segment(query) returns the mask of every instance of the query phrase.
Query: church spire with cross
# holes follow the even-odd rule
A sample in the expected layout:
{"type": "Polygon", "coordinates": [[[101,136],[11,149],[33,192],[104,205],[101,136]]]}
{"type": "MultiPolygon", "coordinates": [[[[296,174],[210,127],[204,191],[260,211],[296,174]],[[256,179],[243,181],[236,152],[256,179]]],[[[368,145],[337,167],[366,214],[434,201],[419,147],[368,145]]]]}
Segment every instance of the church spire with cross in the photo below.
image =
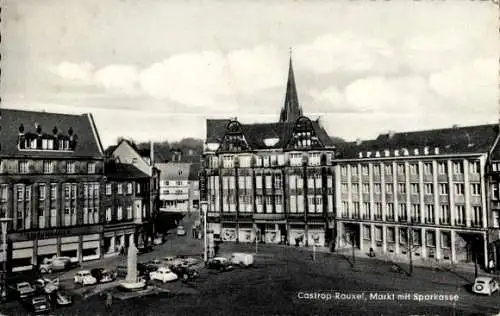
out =
{"type": "Polygon", "coordinates": [[[289,70],[285,98],[284,105],[281,111],[280,118],[280,122],[295,122],[302,114],[302,110],[299,103],[294,74],[292,62],[292,49],[290,48],[289,70]]]}

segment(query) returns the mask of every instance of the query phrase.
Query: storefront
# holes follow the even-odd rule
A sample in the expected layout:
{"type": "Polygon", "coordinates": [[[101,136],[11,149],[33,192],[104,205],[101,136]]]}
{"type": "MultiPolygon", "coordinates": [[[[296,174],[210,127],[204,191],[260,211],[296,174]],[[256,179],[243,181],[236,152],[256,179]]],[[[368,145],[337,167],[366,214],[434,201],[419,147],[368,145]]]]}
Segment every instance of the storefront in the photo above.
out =
{"type": "Polygon", "coordinates": [[[107,256],[117,254],[119,250],[115,243],[115,232],[105,232],[103,235],[103,252],[104,256],[107,256]]]}
{"type": "Polygon", "coordinates": [[[314,245],[319,246],[324,246],[325,244],[325,227],[323,224],[322,226],[318,225],[312,225],[308,227],[308,245],[310,246],[314,245]]]}
{"type": "Polygon", "coordinates": [[[266,243],[280,243],[281,239],[281,233],[279,229],[277,224],[266,224],[265,227],[264,239],[266,243]]]}
{"type": "Polygon", "coordinates": [[[82,261],[86,261],[99,259],[100,257],[100,238],[99,234],[93,234],[91,235],[86,235],[82,236],[82,261]]]}
{"type": "Polygon", "coordinates": [[[33,266],[33,251],[34,241],[24,241],[22,242],[13,242],[12,265],[13,269],[11,270],[14,272],[18,271],[31,270],[33,266]]]}
{"type": "Polygon", "coordinates": [[[290,224],[290,229],[289,233],[290,237],[289,239],[290,245],[294,245],[303,246],[305,245],[305,227],[302,223],[298,225],[290,224]]]}
{"type": "Polygon", "coordinates": [[[45,258],[51,258],[55,256],[57,256],[57,238],[53,238],[49,239],[45,239],[39,240],[37,242],[37,253],[36,264],[41,264],[45,258]]]}
{"type": "Polygon", "coordinates": [[[239,226],[238,236],[238,240],[241,242],[250,243],[255,241],[255,232],[252,223],[240,223],[239,226]]]}
{"type": "Polygon", "coordinates": [[[80,237],[78,236],[73,236],[69,237],[62,237],[60,240],[61,248],[60,255],[64,257],[70,257],[72,262],[79,262],[80,258],[79,248],[80,242],[80,237]]]}
{"type": "Polygon", "coordinates": [[[223,241],[236,241],[236,224],[234,223],[224,223],[222,229],[222,233],[221,237],[223,241]]]}

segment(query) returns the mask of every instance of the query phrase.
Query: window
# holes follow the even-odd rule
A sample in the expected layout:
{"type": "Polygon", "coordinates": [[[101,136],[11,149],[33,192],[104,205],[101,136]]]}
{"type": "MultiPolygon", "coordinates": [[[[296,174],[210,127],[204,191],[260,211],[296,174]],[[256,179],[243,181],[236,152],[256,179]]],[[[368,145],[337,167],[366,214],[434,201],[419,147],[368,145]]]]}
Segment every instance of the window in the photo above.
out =
{"type": "Polygon", "coordinates": [[[50,174],[54,172],[54,162],[52,161],[44,161],[43,164],[43,172],[46,174],[50,174]]]}
{"type": "Polygon", "coordinates": [[[50,200],[51,199],[53,201],[57,199],[57,184],[53,184],[55,183],[51,184],[50,200]]]}
{"type": "Polygon", "coordinates": [[[410,169],[410,174],[413,175],[417,175],[418,173],[418,164],[414,163],[413,163],[409,165],[410,169]]]}
{"type": "Polygon", "coordinates": [[[455,206],[456,218],[456,224],[459,225],[464,225],[465,223],[465,209],[464,205],[457,205],[455,206]]]}
{"type": "Polygon", "coordinates": [[[112,193],[112,185],[111,183],[107,183],[106,186],[106,195],[110,196],[112,193]]]}
{"type": "Polygon", "coordinates": [[[419,194],[419,184],[417,183],[412,183],[410,184],[411,194],[415,194],[413,195],[419,194]]]}
{"type": "Polygon", "coordinates": [[[430,195],[432,195],[434,193],[433,190],[433,184],[431,183],[426,183],[424,184],[425,194],[430,195]]]}
{"type": "Polygon", "coordinates": [[[406,204],[402,203],[400,203],[399,206],[399,215],[401,218],[401,220],[406,221],[407,219],[407,211],[406,204]]]}
{"type": "Polygon", "coordinates": [[[110,222],[112,219],[112,210],[109,206],[107,209],[106,207],[106,222],[110,222]]]}
{"type": "Polygon", "coordinates": [[[430,247],[435,247],[436,245],[436,238],[435,231],[429,230],[426,233],[426,245],[430,247]]]}
{"type": "Polygon", "coordinates": [[[16,187],[17,202],[18,200],[19,202],[24,201],[24,185],[20,184],[17,184],[16,187]]]}
{"type": "Polygon", "coordinates": [[[470,173],[477,174],[480,172],[480,165],[479,161],[470,161],[470,167],[469,165],[470,170],[470,173]]]}
{"type": "Polygon", "coordinates": [[[312,165],[320,165],[321,162],[320,153],[309,153],[309,164],[312,165]]]}
{"type": "Polygon", "coordinates": [[[4,202],[7,201],[8,195],[8,185],[4,184],[1,184],[0,187],[0,201],[4,202]]]}
{"type": "Polygon", "coordinates": [[[447,166],[446,162],[439,162],[438,165],[438,173],[442,175],[445,175],[447,172],[447,166]]]}
{"type": "Polygon", "coordinates": [[[365,219],[369,219],[370,217],[370,203],[368,202],[363,202],[363,215],[365,219]]]}
{"type": "Polygon", "coordinates": [[[456,174],[463,174],[463,163],[460,161],[456,161],[454,162],[453,163],[453,173],[456,174]]]}
{"type": "Polygon", "coordinates": [[[395,228],[393,227],[387,227],[386,230],[387,238],[387,242],[390,243],[395,243],[395,228]]]}
{"type": "Polygon", "coordinates": [[[458,195],[463,195],[464,193],[464,184],[460,183],[456,183],[455,185],[454,183],[455,190],[455,194],[458,195]]]}
{"type": "Polygon", "coordinates": [[[358,188],[358,184],[352,184],[351,186],[351,190],[353,194],[357,194],[359,192],[358,188]]]}
{"type": "Polygon", "coordinates": [[[441,224],[449,224],[450,222],[450,215],[451,217],[449,205],[445,204],[443,205],[441,205],[441,224]]]}
{"type": "Polygon", "coordinates": [[[424,163],[423,166],[424,170],[424,174],[429,175],[433,174],[432,173],[432,163],[426,162],[428,163],[424,163]]]}
{"type": "Polygon", "coordinates": [[[280,166],[284,166],[285,162],[285,158],[284,154],[278,154],[277,159],[278,157],[278,165],[280,166]]]}
{"type": "Polygon", "coordinates": [[[381,226],[375,226],[375,241],[379,242],[383,241],[383,237],[382,228],[381,226]]]}
{"type": "Polygon", "coordinates": [[[369,173],[369,167],[366,165],[362,165],[362,174],[364,175],[368,175],[369,173]]]}
{"type": "Polygon", "coordinates": [[[24,174],[30,173],[29,172],[29,165],[28,161],[19,161],[18,165],[19,173],[24,174]]]}
{"type": "Polygon", "coordinates": [[[390,184],[385,184],[386,189],[386,193],[393,194],[394,188],[393,184],[392,184],[388,183],[390,184]]]}
{"type": "Polygon", "coordinates": [[[123,187],[122,183],[117,183],[117,194],[123,194],[123,187]]]}
{"type": "Polygon", "coordinates": [[[369,184],[363,184],[363,193],[368,193],[370,192],[370,188],[369,184]]]}
{"type": "Polygon", "coordinates": [[[478,183],[472,183],[471,186],[471,191],[473,196],[479,196],[480,194],[480,184],[478,183]]]}
{"type": "Polygon", "coordinates": [[[133,184],[134,183],[131,182],[127,183],[127,194],[129,194],[129,195],[133,193],[132,190],[133,192],[133,184]]]}
{"type": "Polygon", "coordinates": [[[421,231],[420,229],[413,229],[412,236],[412,245],[420,245],[422,240],[421,231]]]}
{"type": "Polygon", "coordinates": [[[352,167],[351,165],[351,175],[353,176],[357,176],[358,173],[357,166],[353,165],[352,167]]]}
{"type": "Polygon", "coordinates": [[[384,167],[386,176],[387,175],[392,175],[392,167],[394,167],[390,164],[385,164],[384,167]]]}
{"type": "Polygon", "coordinates": [[[426,211],[426,215],[427,223],[433,223],[434,221],[434,205],[432,204],[426,204],[425,207],[426,211]]]}
{"type": "Polygon", "coordinates": [[[374,175],[378,175],[376,176],[380,175],[380,165],[373,165],[373,171],[374,175]]]}
{"type": "Polygon", "coordinates": [[[418,204],[412,204],[411,207],[412,207],[411,212],[412,210],[412,221],[419,222],[420,220],[420,205],[418,204]]]}
{"type": "Polygon", "coordinates": [[[377,183],[375,183],[374,186],[374,191],[376,194],[380,194],[381,192],[381,184],[377,183]]]}
{"type": "Polygon", "coordinates": [[[96,164],[93,162],[89,162],[87,166],[87,170],[89,174],[95,174],[96,164]]]}
{"type": "Polygon", "coordinates": [[[341,175],[345,177],[346,175],[347,177],[347,167],[345,166],[341,166],[341,175]]]}
{"type": "Polygon", "coordinates": [[[223,161],[223,168],[233,168],[234,166],[234,156],[228,155],[226,155],[222,157],[223,161]]]}
{"type": "Polygon", "coordinates": [[[493,183],[491,187],[492,197],[493,200],[499,200],[500,196],[499,195],[499,184],[497,183],[493,183]]]}
{"type": "Polygon", "coordinates": [[[440,195],[448,195],[448,184],[446,183],[440,183],[439,186],[439,191],[440,195]]]}
{"type": "Polygon", "coordinates": [[[493,220],[493,227],[495,228],[499,228],[500,226],[500,211],[496,210],[492,210],[493,220]]]}
{"type": "Polygon", "coordinates": [[[444,248],[451,248],[451,234],[448,232],[441,232],[441,247],[444,248]]]}
{"type": "Polygon", "coordinates": [[[251,163],[251,156],[247,155],[243,155],[239,157],[239,163],[240,167],[245,168],[246,168],[250,167],[251,163]]]}
{"type": "Polygon", "coordinates": [[[402,164],[398,164],[397,167],[398,171],[398,175],[405,175],[405,165],[402,164]]]}
{"type": "Polygon", "coordinates": [[[122,220],[123,218],[123,208],[122,206],[118,206],[117,209],[117,220],[122,220]]]}
{"type": "Polygon", "coordinates": [[[346,183],[342,183],[341,185],[341,189],[342,193],[348,193],[348,184],[346,183]]]}
{"type": "Polygon", "coordinates": [[[38,194],[39,196],[39,200],[42,201],[46,199],[46,185],[44,184],[40,184],[39,186],[39,190],[38,194]]]}
{"type": "Polygon", "coordinates": [[[130,206],[127,206],[127,219],[133,219],[133,217],[132,206],[128,205],[130,206]]]}
{"type": "Polygon", "coordinates": [[[141,192],[141,187],[140,183],[137,183],[136,186],[136,194],[140,194],[141,192]]]}
{"type": "Polygon", "coordinates": [[[400,228],[399,231],[399,243],[402,245],[407,245],[408,237],[408,229],[406,228],[400,228]]]}
{"type": "Polygon", "coordinates": [[[403,194],[407,193],[406,192],[406,185],[403,183],[398,183],[398,193],[403,194]]]}
{"type": "Polygon", "coordinates": [[[75,162],[69,161],[68,160],[66,167],[67,167],[66,170],[67,168],[66,172],[71,174],[75,173],[75,162]]]}
{"type": "Polygon", "coordinates": [[[368,225],[363,225],[363,239],[367,240],[371,240],[371,227],[368,225]]]}
{"type": "Polygon", "coordinates": [[[256,155],[255,158],[255,166],[260,167],[262,166],[262,157],[258,155],[256,155]]]}

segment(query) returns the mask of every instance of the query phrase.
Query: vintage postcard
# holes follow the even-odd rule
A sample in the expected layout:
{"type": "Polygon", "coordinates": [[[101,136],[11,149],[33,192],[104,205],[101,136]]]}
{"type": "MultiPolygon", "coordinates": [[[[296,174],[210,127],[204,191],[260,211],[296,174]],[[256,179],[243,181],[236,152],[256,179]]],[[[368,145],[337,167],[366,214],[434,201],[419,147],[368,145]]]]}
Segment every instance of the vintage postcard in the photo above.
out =
{"type": "Polygon", "coordinates": [[[500,188],[499,1],[359,1],[84,0],[2,0],[1,4],[0,159],[0,315],[28,315],[36,312],[53,315],[500,315],[500,188]]]}

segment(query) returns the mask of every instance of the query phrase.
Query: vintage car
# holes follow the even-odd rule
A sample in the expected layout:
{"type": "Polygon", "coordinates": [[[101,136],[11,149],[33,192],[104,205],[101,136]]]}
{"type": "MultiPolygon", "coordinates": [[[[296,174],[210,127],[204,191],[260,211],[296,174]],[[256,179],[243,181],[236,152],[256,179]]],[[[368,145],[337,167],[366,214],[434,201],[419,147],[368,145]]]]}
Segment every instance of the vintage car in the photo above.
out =
{"type": "Polygon", "coordinates": [[[60,291],[59,291],[57,292],[56,293],[56,304],[59,306],[64,306],[71,305],[73,301],[72,300],[71,296],[68,295],[60,291]]]}
{"type": "Polygon", "coordinates": [[[10,290],[12,295],[17,298],[21,298],[21,299],[35,295],[35,290],[30,283],[26,282],[21,282],[9,287],[9,291],[10,290]]]}
{"type": "Polygon", "coordinates": [[[177,280],[178,278],[177,274],[173,273],[169,268],[165,267],[160,267],[158,270],[150,273],[150,280],[156,280],[160,281],[164,283],[177,280]]]}
{"type": "Polygon", "coordinates": [[[178,265],[180,266],[174,266],[170,268],[172,272],[174,272],[178,277],[184,281],[192,280],[198,278],[199,274],[196,270],[189,267],[178,265]]]}
{"type": "Polygon", "coordinates": [[[216,257],[211,259],[207,262],[207,268],[209,269],[213,269],[218,270],[222,272],[232,270],[233,268],[232,264],[231,263],[227,258],[220,257],[216,257]]]}
{"type": "Polygon", "coordinates": [[[98,283],[106,283],[114,281],[117,277],[117,272],[110,271],[103,268],[96,268],[90,270],[92,276],[96,279],[98,283]]]}
{"type": "Polygon", "coordinates": [[[93,276],[89,270],[82,270],[78,272],[77,273],[74,278],[74,282],[77,284],[79,284],[82,286],[89,285],[93,285],[97,283],[97,279],[93,276]]]}
{"type": "Polygon", "coordinates": [[[475,280],[474,284],[472,286],[472,290],[474,293],[481,294],[490,295],[499,290],[499,284],[498,282],[495,278],[491,277],[477,277],[475,280]]]}
{"type": "Polygon", "coordinates": [[[47,312],[51,310],[51,305],[46,295],[42,295],[34,297],[30,298],[26,298],[24,301],[23,299],[23,304],[26,308],[27,309],[33,313],[37,314],[38,313],[43,313],[47,312]]]}
{"type": "Polygon", "coordinates": [[[186,231],[184,227],[185,226],[178,226],[177,229],[177,236],[184,236],[186,235],[186,231]]]}
{"type": "Polygon", "coordinates": [[[45,258],[42,262],[39,267],[40,272],[43,273],[51,273],[54,271],[60,271],[68,269],[69,263],[67,260],[62,259],[54,257],[55,258],[45,258]]]}
{"type": "Polygon", "coordinates": [[[57,278],[52,280],[45,278],[40,278],[31,283],[37,291],[45,294],[49,294],[59,289],[59,279],[57,278]]]}

